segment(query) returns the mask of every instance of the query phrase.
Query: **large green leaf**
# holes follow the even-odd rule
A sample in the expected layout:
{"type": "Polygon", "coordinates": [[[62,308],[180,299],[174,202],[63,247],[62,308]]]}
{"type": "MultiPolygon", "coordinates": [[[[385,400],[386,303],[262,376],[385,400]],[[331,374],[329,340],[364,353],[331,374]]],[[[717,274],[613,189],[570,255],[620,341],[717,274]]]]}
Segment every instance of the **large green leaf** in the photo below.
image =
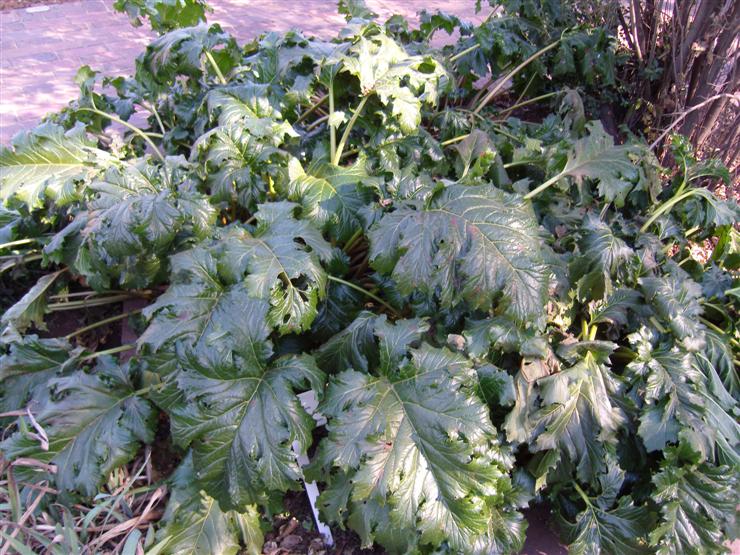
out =
{"type": "Polygon", "coordinates": [[[737,507],[740,500],[738,494],[737,471],[727,467],[715,467],[704,464],[698,465],[681,465],[675,454],[671,454],[661,466],[661,471],[652,478],[655,486],[654,498],[660,507],[661,521],[650,535],[651,545],[662,555],[681,553],[693,555],[723,553],[727,551],[723,544],[726,538],[724,531],[736,530],[737,507]]]}
{"type": "MultiPolygon", "coordinates": [[[[404,527],[413,537],[418,529],[421,543],[438,544],[446,539],[453,549],[465,549],[487,534],[494,513],[489,505],[499,505],[494,499],[505,493],[510,486],[499,457],[495,433],[484,404],[475,395],[476,374],[469,361],[459,355],[423,344],[418,348],[410,348],[419,341],[426,327],[416,320],[400,321],[393,325],[378,317],[373,327],[378,341],[377,365],[372,375],[349,368],[332,379],[320,410],[328,419],[329,436],[321,443],[320,462],[327,467],[337,467],[350,474],[352,511],[364,511],[363,529],[382,531],[380,520],[359,506],[366,503],[389,506],[392,527],[404,527]]],[[[322,504],[332,504],[332,489],[323,494],[322,504]]]]}
{"type": "Polygon", "coordinates": [[[154,31],[165,32],[181,27],[186,27],[194,25],[206,20],[205,12],[210,8],[204,0],[116,0],[114,7],[117,11],[126,13],[132,25],[137,27],[142,25],[142,18],[146,17],[154,31]]]}
{"type": "Polygon", "coordinates": [[[198,161],[201,165],[202,177],[210,190],[211,202],[230,202],[235,201],[241,206],[251,211],[260,203],[265,202],[270,187],[269,180],[275,179],[279,172],[284,170],[283,166],[286,154],[270,144],[266,144],[241,127],[236,125],[216,128],[200,137],[194,145],[191,160],[198,161]]]}
{"type": "Polygon", "coordinates": [[[96,148],[96,141],[89,138],[83,125],[78,125],[66,132],[61,126],[51,123],[44,123],[35,129],[18,135],[13,139],[12,148],[0,147],[0,203],[11,204],[16,200],[32,209],[44,206],[46,200],[53,200],[60,204],[69,202],[77,197],[81,188],[100,171],[97,167],[112,159],[109,154],[96,148]]]}
{"type": "Polygon", "coordinates": [[[212,90],[206,97],[206,102],[209,114],[212,119],[217,118],[218,125],[222,127],[236,127],[244,130],[254,137],[274,146],[279,146],[286,137],[294,137],[298,136],[289,123],[283,120],[281,113],[269,99],[267,86],[250,84],[212,90]]]}
{"type": "Polygon", "coordinates": [[[25,294],[22,298],[5,312],[0,319],[0,323],[3,327],[10,326],[15,330],[24,331],[32,325],[40,329],[45,329],[44,318],[47,306],[47,295],[49,290],[62,272],[59,271],[42,276],[25,294]]]}
{"type": "Polygon", "coordinates": [[[16,238],[16,233],[23,220],[23,219],[19,212],[15,210],[9,210],[0,204],[0,243],[10,242],[12,240],[16,238]]]}
{"type": "Polygon", "coordinates": [[[360,292],[346,284],[330,281],[328,285],[326,297],[319,305],[317,316],[312,325],[311,334],[319,341],[324,341],[338,333],[352,322],[362,310],[364,298],[360,292]]]}
{"type": "Polygon", "coordinates": [[[546,358],[548,351],[547,340],[530,329],[523,330],[509,317],[503,315],[479,320],[469,320],[463,333],[466,340],[468,354],[476,358],[483,358],[492,349],[498,352],[509,353],[520,353],[523,357],[534,358],[546,358]]]}
{"type": "Polygon", "coordinates": [[[702,328],[699,318],[703,312],[700,301],[702,293],[701,286],[692,279],[680,269],[673,269],[672,273],[659,277],[648,277],[640,279],[640,285],[648,302],[652,304],[658,314],[669,326],[678,339],[683,339],[687,337],[697,335],[702,328]]]}
{"type": "Polygon", "coordinates": [[[372,20],[378,16],[368,8],[364,0],[339,0],[338,5],[338,12],[344,15],[349,20],[357,18],[372,20]]]}
{"type": "Polygon", "coordinates": [[[347,241],[355,231],[364,227],[357,213],[373,199],[372,191],[367,185],[373,180],[366,172],[365,163],[362,159],[350,167],[341,167],[326,163],[314,163],[304,171],[297,159],[292,159],[289,166],[290,178],[286,193],[289,199],[300,203],[303,208],[303,215],[329,234],[331,238],[341,242],[347,241]]]}
{"type": "MultiPolygon", "coordinates": [[[[217,55],[218,60],[228,60],[228,56],[234,56],[237,49],[234,39],[222,30],[218,24],[201,23],[195,26],[173,30],[159,37],[147,46],[146,51],[136,59],[136,79],[143,83],[160,87],[172,84],[178,74],[194,77],[201,77],[205,71],[205,52],[215,52],[218,46],[227,56],[217,55]]],[[[224,73],[230,68],[225,65],[219,69],[224,73]]]]}
{"type": "Polygon", "coordinates": [[[167,255],[174,250],[179,250],[190,241],[207,237],[215,220],[215,212],[204,196],[192,191],[185,185],[175,188],[169,182],[174,178],[182,179],[185,169],[171,159],[164,169],[153,165],[148,159],[139,159],[121,168],[111,166],[102,179],[91,184],[89,188],[97,194],[96,199],[88,204],[88,211],[78,213],[75,220],[56,235],[45,249],[45,255],[56,261],[66,261],[79,273],[85,276],[92,287],[99,290],[110,288],[118,283],[127,288],[143,288],[163,279],[167,269],[167,255]]]}
{"type": "Polygon", "coordinates": [[[632,289],[621,288],[614,291],[605,301],[594,303],[589,306],[591,318],[590,325],[597,325],[603,323],[609,323],[614,325],[623,326],[628,323],[628,315],[630,310],[637,310],[640,306],[641,297],[639,293],[632,289]]]}
{"type": "Polygon", "coordinates": [[[35,335],[25,335],[20,342],[11,343],[8,353],[0,356],[0,412],[7,412],[24,408],[29,401],[33,401],[32,410],[37,411],[39,402],[43,401],[47,383],[55,377],[75,369],[83,350],[79,347],[73,348],[66,340],[56,339],[42,339],[35,335]]]}
{"type": "Polygon", "coordinates": [[[409,56],[400,45],[384,34],[378,34],[371,37],[360,37],[342,59],[344,69],[358,78],[363,97],[375,93],[384,105],[390,105],[392,114],[403,132],[412,133],[420,125],[422,102],[436,104],[440,90],[446,83],[447,75],[442,65],[431,57],[409,56]]]}
{"type": "Polygon", "coordinates": [[[506,420],[507,435],[511,441],[528,441],[530,450],[539,451],[558,449],[576,466],[579,479],[587,483],[606,470],[606,455],[616,441],[616,433],[624,422],[624,417],[613,396],[620,387],[604,361],[615,345],[606,343],[601,352],[591,350],[603,348],[589,343],[574,344],[571,349],[583,349],[583,353],[576,355],[576,362],[566,369],[536,381],[536,388],[523,389],[520,384],[515,407],[506,420]]]}
{"type": "Polygon", "coordinates": [[[343,330],[330,339],[321,346],[316,353],[317,361],[322,368],[333,373],[337,373],[352,368],[366,372],[377,363],[376,341],[374,332],[376,315],[370,312],[363,311],[343,330]]]}
{"type": "Polygon", "coordinates": [[[92,211],[86,235],[95,234],[95,240],[103,244],[106,250],[113,255],[126,255],[139,252],[149,245],[160,249],[171,244],[176,234],[182,232],[186,223],[190,225],[195,236],[201,238],[207,236],[215,219],[213,211],[203,197],[185,190],[175,193],[167,188],[167,182],[158,170],[143,160],[120,169],[113,168],[107,172],[104,180],[97,181],[91,187],[97,194],[96,200],[90,204],[92,211]]]}
{"type": "Polygon", "coordinates": [[[6,457],[12,460],[19,457],[28,457],[56,465],[54,480],[58,489],[65,494],[76,491],[91,497],[113,469],[133,458],[141,444],[153,441],[155,413],[150,403],[137,393],[128,365],[119,365],[109,357],[100,358],[93,374],[82,371],[49,380],[50,397],[35,418],[48,436],[48,448],[44,448],[37,438],[20,430],[0,445],[6,457]]]}
{"type": "Polygon", "coordinates": [[[205,347],[187,352],[181,360],[182,369],[177,377],[177,383],[186,403],[170,407],[174,438],[182,445],[192,444],[194,465],[200,485],[220,502],[222,508],[234,509],[258,502],[265,503],[270,492],[294,489],[302,475],[293,447],[294,442],[304,454],[311,444],[314,420],[302,407],[296,393],[311,388],[319,394],[323,387],[323,375],[309,355],[291,355],[269,360],[270,350],[264,318],[239,322],[244,339],[236,352],[222,352],[205,347]]]}
{"type": "Polygon", "coordinates": [[[260,206],[256,214],[257,228],[254,234],[234,232],[224,240],[224,256],[229,260],[230,270],[236,272],[233,278],[246,273],[245,284],[250,296],[270,301],[268,321],[282,333],[305,331],[309,328],[317,313],[317,302],[325,296],[327,277],[319,261],[328,262],[332,255],[331,247],[310,223],[293,217],[296,205],[289,202],[276,202],[260,206]]]}
{"type": "Polygon", "coordinates": [[[253,506],[247,506],[243,512],[231,511],[223,511],[216,500],[199,489],[193,462],[192,453],[188,454],[169,479],[171,491],[165,513],[162,518],[163,525],[157,532],[158,543],[148,553],[153,554],[200,555],[235,555],[240,552],[250,555],[257,555],[261,553],[264,539],[260,526],[259,514],[253,506]],[[248,543],[242,547],[243,540],[248,543]]]}
{"type": "Polygon", "coordinates": [[[729,337],[712,330],[706,330],[704,334],[707,347],[702,351],[694,354],[699,366],[708,378],[708,389],[719,400],[728,407],[733,405],[728,395],[736,401],[740,401],[740,378],[735,369],[733,358],[733,353],[728,342],[729,337]]]}
{"type": "Polygon", "coordinates": [[[681,437],[706,456],[710,453],[713,442],[713,430],[705,430],[703,417],[705,412],[704,403],[700,394],[704,389],[704,378],[700,371],[692,364],[693,360],[690,354],[673,347],[662,346],[654,347],[649,340],[649,336],[635,335],[633,340],[638,349],[638,358],[628,365],[628,370],[639,377],[636,387],[644,388],[645,405],[642,409],[638,431],[648,451],[663,450],[668,443],[676,443],[681,437]]]}
{"type": "Polygon", "coordinates": [[[491,307],[498,294],[502,293],[501,304],[511,316],[523,323],[543,317],[546,299],[549,271],[543,260],[537,222],[530,207],[517,196],[505,193],[492,186],[470,186],[454,185],[446,188],[426,206],[422,207],[408,201],[399,204],[396,210],[385,215],[370,232],[370,256],[373,266],[382,273],[391,274],[404,294],[420,291],[439,297],[444,307],[450,307],[464,299],[474,307],[486,309],[491,307]]]}
{"type": "Polygon", "coordinates": [[[697,187],[691,190],[691,196],[681,204],[681,217],[684,223],[685,229],[700,227],[706,230],[713,230],[722,226],[735,226],[740,220],[740,206],[734,201],[721,199],[711,191],[703,187],[697,187]]]}
{"type": "Polygon", "coordinates": [[[182,345],[190,347],[211,346],[223,351],[233,350],[242,342],[243,336],[240,328],[245,318],[263,325],[267,315],[268,304],[250,297],[243,281],[225,280],[218,270],[219,259],[217,250],[204,246],[177,254],[171,258],[173,278],[169,289],[144,311],[144,315],[151,320],[149,326],[139,339],[139,344],[147,346],[157,352],[166,345],[182,345]]]}
{"type": "Polygon", "coordinates": [[[568,550],[569,554],[586,555],[598,555],[602,553],[625,555],[633,555],[646,554],[652,551],[648,548],[647,535],[651,523],[649,512],[643,507],[635,506],[628,495],[620,499],[617,506],[609,510],[604,509],[590,502],[583,511],[579,513],[573,523],[566,520],[561,517],[559,521],[565,532],[569,542],[568,550]]]}
{"type": "Polygon", "coordinates": [[[642,154],[641,148],[633,144],[615,145],[612,137],[605,132],[601,123],[592,121],[587,124],[588,134],[574,142],[568,154],[566,163],[562,170],[551,179],[559,180],[569,176],[578,186],[586,180],[596,181],[599,194],[608,202],[614,202],[618,206],[622,206],[628,193],[635,187],[635,183],[646,181],[642,176],[637,162],[642,154]]]}

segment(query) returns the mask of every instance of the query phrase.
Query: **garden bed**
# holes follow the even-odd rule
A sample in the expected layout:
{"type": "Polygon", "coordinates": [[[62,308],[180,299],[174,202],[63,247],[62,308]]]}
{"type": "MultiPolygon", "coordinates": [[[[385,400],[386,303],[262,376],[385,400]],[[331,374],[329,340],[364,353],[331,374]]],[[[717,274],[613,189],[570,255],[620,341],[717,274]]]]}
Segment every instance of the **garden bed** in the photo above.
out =
{"type": "Polygon", "coordinates": [[[735,535],[740,457],[739,406],[740,207],[706,187],[732,181],[720,159],[701,159],[685,136],[649,129],[653,144],[619,126],[631,111],[622,80],[634,63],[602,25],[585,25],[577,14],[510,3],[475,28],[446,13],[423,14],[418,30],[396,16],[383,25],[361,1],[339,3],[348,25],[326,42],[294,32],[267,35],[241,46],[217,25],[197,24],[206,6],[187,0],[181,8],[122,2],[131,17],[147,17],[159,35],[138,58],[134,77],[107,78],[83,67],[78,74],[79,98],[0,152],[0,278],[3,284],[0,355],[4,511],[0,533],[10,546],[59,552],[237,553],[307,553],[390,552],[516,553],[543,536],[542,515],[551,511],[563,543],[576,553],[716,552],[735,535]],[[334,534],[335,546],[324,544],[303,489],[317,482],[320,492],[315,507],[334,534]],[[439,32],[456,33],[457,42],[435,50],[429,40],[439,32]]]}

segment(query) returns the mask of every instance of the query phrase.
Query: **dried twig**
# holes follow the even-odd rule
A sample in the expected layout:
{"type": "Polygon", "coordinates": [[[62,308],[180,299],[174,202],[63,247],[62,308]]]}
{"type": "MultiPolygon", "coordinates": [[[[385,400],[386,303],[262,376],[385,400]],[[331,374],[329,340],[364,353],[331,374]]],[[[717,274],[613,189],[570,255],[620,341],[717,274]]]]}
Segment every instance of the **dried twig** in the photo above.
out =
{"type": "MultiPolygon", "coordinates": [[[[23,528],[23,525],[35,511],[44,496],[47,492],[41,491],[38,496],[34,499],[16,524],[16,526],[9,536],[13,540],[23,528]]],[[[0,555],[6,555],[10,547],[10,542],[7,542],[0,550],[0,555]]]]}
{"type": "Polygon", "coordinates": [[[716,100],[722,98],[729,98],[735,100],[740,101],[740,94],[738,93],[733,94],[727,93],[723,93],[711,97],[683,111],[674,121],[671,125],[667,127],[655,141],[650,145],[649,149],[654,149],[683,119],[691,113],[716,100]]]}

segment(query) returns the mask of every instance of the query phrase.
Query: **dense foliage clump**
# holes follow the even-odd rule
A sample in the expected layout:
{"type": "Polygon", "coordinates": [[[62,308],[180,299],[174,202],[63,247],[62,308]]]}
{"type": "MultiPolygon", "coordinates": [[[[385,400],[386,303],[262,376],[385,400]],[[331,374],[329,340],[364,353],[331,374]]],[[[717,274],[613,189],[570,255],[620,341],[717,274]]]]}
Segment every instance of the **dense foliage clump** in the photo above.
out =
{"type": "MultiPolygon", "coordinates": [[[[573,553],[715,553],[735,533],[740,461],[738,354],[738,207],[702,187],[704,179],[730,180],[720,163],[697,160],[680,135],[672,138],[676,169],[663,168],[644,142],[632,136],[617,140],[587,114],[603,99],[620,93],[614,74],[616,44],[601,30],[580,26],[551,3],[507,2],[507,10],[473,26],[445,13],[423,14],[418,30],[396,16],[382,26],[360,2],[340,3],[348,23],[333,41],[321,41],[298,33],[269,34],[241,47],[215,24],[176,28],[167,3],[124,3],[132,17],[148,16],[163,33],[139,56],[134,77],[101,80],[87,67],[79,71],[80,98],[0,151],[0,233],[3,267],[18,284],[26,268],[47,269],[3,314],[0,407],[8,431],[0,447],[6,460],[39,462],[14,466],[16,479],[30,489],[43,482],[54,488],[61,505],[95,495],[109,473],[167,434],[181,463],[168,479],[169,501],[156,538],[146,540],[156,553],[260,552],[263,520],[280,511],[284,494],[311,478],[321,482],[320,510],[326,522],[356,531],[365,547],[376,543],[390,552],[515,553],[523,546],[527,525],[520,510],[547,498],[573,553]],[[96,353],[74,332],[62,338],[45,331],[49,313],[147,298],[148,305],[130,318],[139,341],[96,353]],[[298,396],[312,390],[326,423],[322,431],[298,396]],[[458,30],[457,43],[434,49],[430,37],[458,30]],[[522,119],[511,116],[530,98],[539,104],[522,119]],[[691,257],[693,244],[710,245],[702,261],[691,257]],[[311,451],[311,464],[302,468],[297,455],[311,451]],[[136,349],[124,363],[113,355],[136,349]]],[[[196,1],[186,11],[188,25],[202,20],[204,7],[196,1]]]]}

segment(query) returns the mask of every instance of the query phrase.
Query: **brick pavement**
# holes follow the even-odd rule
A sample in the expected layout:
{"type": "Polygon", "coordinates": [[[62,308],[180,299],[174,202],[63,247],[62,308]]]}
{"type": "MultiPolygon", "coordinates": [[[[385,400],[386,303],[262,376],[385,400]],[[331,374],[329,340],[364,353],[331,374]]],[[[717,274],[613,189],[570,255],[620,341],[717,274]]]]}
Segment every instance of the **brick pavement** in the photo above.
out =
{"type": "MultiPolygon", "coordinates": [[[[115,12],[112,7],[113,0],[83,0],[76,2],[48,6],[48,10],[39,12],[22,9],[0,12],[0,144],[6,144],[15,132],[35,125],[46,112],[60,109],[78,95],[73,79],[78,67],[85,64],[108,75],[130,74],[133,70],[134,60],[153,36],[145,27],[133,29],[125,15],[115,12]]],[[[241,42],[248,40],[265,31],[300,28],[307,33],[322,37],[332,37],[345,20],[336,12],[336,2],[332,0],[211,0],[214,12],[208,16],[209,22],[218,22],[241,42]]],[[[367,0],[367,5],[384,19],[397,12],[413,20],[417,11],[440,9],[470,18],[474,18],[474,0],[367,0]]]]}

